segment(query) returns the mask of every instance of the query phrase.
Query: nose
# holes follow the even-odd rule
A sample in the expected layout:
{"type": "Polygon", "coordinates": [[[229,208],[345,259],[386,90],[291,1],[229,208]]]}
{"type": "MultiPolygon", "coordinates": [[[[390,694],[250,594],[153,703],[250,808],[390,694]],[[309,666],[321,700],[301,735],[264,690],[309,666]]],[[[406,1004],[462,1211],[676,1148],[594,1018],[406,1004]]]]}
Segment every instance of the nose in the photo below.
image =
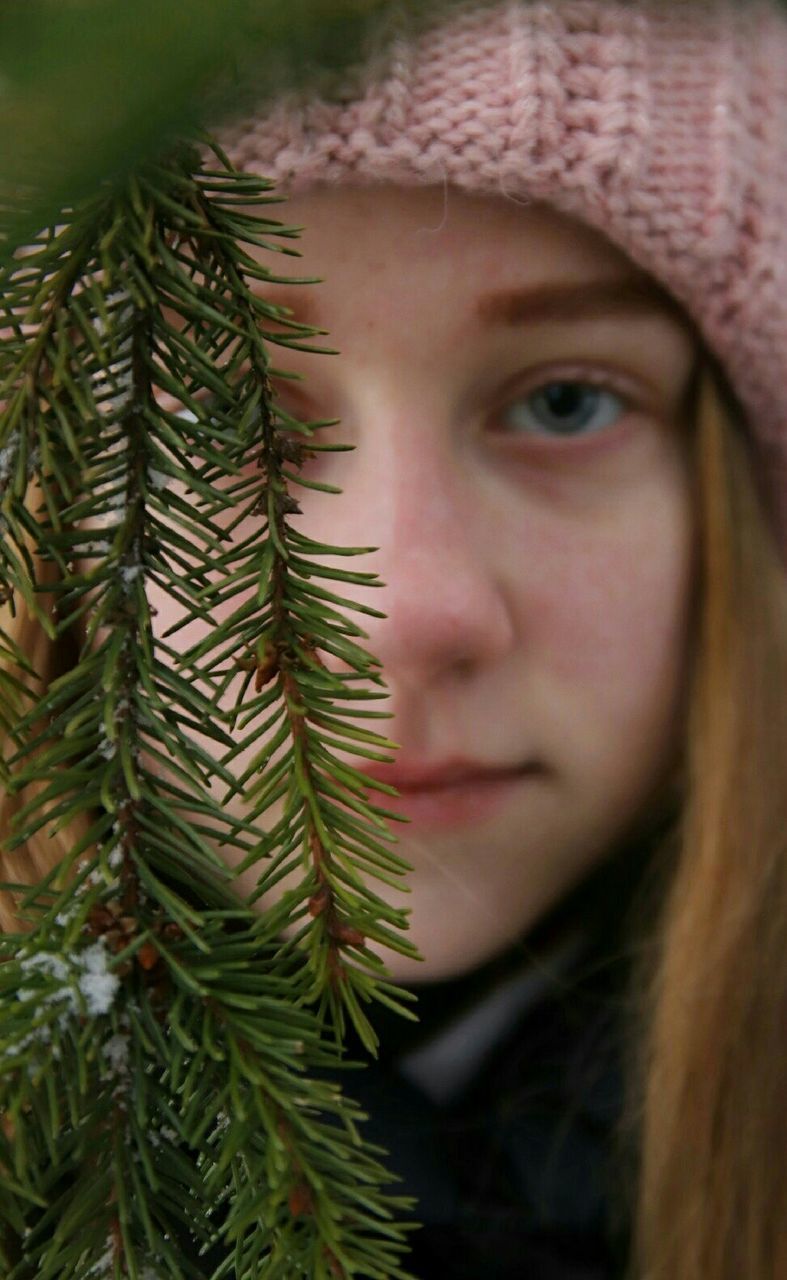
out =
{"type": "Polygon", "coordinates": [[[353,588],[353,598],[385,613],[384,619],[354,614],[368,635],[367,649],[382,662],[386,682],[402,690],[423,691],[426,687],[467,677],[503,658],[513,644],[514,626],[493,526],[494,512],[472,493],[472,479],[452,455],[450,441],[430,438],[414,415],[402,416],[386,428],[382,424],[351,454],[343,455],[342,495],[326,500],[326,532],[336,544],[378,547],[373,555],[341,566],[376,571],[384,585],[378,589],[353,588]]]}

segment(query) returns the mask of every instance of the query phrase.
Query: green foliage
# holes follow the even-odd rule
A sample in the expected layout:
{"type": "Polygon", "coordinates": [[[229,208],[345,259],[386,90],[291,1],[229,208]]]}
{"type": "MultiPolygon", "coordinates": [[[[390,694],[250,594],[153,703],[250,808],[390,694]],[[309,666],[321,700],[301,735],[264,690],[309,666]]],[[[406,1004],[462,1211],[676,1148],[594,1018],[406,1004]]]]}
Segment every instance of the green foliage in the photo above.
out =
{"type": "Polygon", "coordinates": [[[407,1229],[378,1152],[364,1142],[357,1109],[330,1078],[344,1065],[342,1043],[348,1018],[368,1051],[376,1046],[367,1008],[375,999],[404,1008],[373,948],[377,943],[410,955],[405,916],[377,895],[374,880],[397,883],[404,872],[384,810],[369,803],[363,775],[340,763],[339,752],[388,760],[394,743],[356,723],[385,715],[369,706],[386,691],[351,611],[374,612],[335,593],[343,582],[374,586],[377,576],[329,569],[323,560],[367,551],[314,543],[296,529],[303,456],[321,449],[319,423],[299,423],[276,406],[270,344],[311,347],[316,334],[255,293],[254,285],[281,278],[249,254],[250,245],[290,255],[296,231],[271,218],[271,185],[183,147],[69,208],[10,263],[2,280],[6,333],[0,361],[0,589],[3,601],[36,617],[58,651],[73,644],[74,655],[48,684],[8,631],[1,636],[0,720],[11,740],[2,775],[20,806],[6,846],[18,850],[55,832],[67,854],[42,883],[18,895],[28,931],[0,939],[0,1273],[9,1280],[160,1279],[203,1275],[190,1238],[223,1253],[214,1277],[399,1277],[407,1229]],[[256,870],[258,897],[286,877],[287,891],[261,913],[235,891],[227,859],[256,870]],[[155,589],[181,616],[168,632],[158,624],[149,597],[155,589]],[[202,637],[185,642],[183,624],[200,620],[202,637]],[[341,658],[342,673],[327,670],[321,653],[341,658]]]}

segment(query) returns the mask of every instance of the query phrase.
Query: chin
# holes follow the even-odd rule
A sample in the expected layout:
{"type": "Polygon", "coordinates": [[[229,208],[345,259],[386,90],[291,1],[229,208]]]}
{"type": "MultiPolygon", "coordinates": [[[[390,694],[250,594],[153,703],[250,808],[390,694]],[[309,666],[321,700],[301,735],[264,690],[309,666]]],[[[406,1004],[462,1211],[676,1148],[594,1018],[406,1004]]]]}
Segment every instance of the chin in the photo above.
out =
{"type": "MultiPolygon", "coordinates": [[[[388,949],[380,949],[378,953],[391,977],[395,982],[408,987],[431,982],[448,981],[468,974],[499,954],[514,940],[495,939],[486,946],[446,945],[429,946],[428,941],[420,945],[422,960],[416,960],[402,956],[388,949]]],[[[418,939],[413,940],[418,946],[418,939]]]]}

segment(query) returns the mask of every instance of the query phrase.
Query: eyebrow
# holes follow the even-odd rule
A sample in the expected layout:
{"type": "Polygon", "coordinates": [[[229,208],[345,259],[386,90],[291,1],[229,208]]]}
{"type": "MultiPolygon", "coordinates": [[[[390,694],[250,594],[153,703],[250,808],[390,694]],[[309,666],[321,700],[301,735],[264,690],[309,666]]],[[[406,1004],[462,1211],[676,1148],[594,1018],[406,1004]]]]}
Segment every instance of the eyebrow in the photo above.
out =
{"type": "Polygon", "coordinates": [[[573,322],[593,319],[629,317],[657,313],[665,314],[684,328],[692,329],[691,322],[679,304],[647,275],[643,274],[598,280],[582,283],[551,284],[533,288],[507,290],[484,295],[477,303],[477,314],[483,321],[514,326],[548,322],[573,322]]]}
{"type": "MultiPolygon", "coordinates": [[[[678,302],[645,272],[578,283],[571,282],[499,291],[482,296],[476,304],[476,314],[483,322],[513,326],[553,322],[569,323],[610,318],[621,318],[662,314],[690,333],[695,333],[695,326],[678,302]]],[[[292,318],[302,324],[317,326],[318,322],[313,300],[304,289],[284,287],[279,289],[275,304],[289,307],[293,313],[292,318]]]]}

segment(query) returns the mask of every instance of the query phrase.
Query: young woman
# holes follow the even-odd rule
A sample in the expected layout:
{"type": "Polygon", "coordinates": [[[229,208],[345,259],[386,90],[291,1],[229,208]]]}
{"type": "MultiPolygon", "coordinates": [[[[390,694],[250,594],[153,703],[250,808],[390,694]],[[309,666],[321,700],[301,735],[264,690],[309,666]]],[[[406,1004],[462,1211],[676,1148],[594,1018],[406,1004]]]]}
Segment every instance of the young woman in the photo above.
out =
{"type": "MultiPolygon", "coordinates": [[[[787,22],[776,5],[556,3],[455,5],[421,23],[398,18],[354,80],[316,102],[282,101],[231,132],[227,147],[237,164],[276,176],[290,195],[287,220],[304,224],[302,273],[324,278],[304,296],[277,285],[267,295],[328,332],[341,357],[293,355],[288,367],[305,378],[276,386],[283,404],[299,417],[342,419],[333,431],[354,453],[315,455],[305,472],[344,491],[299,495],[304,533],[340,545],[378,545],[368,564],[387,585],[357,598],[386,612],[366,628],[389,687],[397,762],[372,773],[400,789],[401,851],[411,863],[411,929],[422,963],[389,957],[394,974],[420,991],[420,1025],[384,1027],[382,1062],[357,1078],[390,1163],[420,1200],[412,1267],[418,1277],[536,1277],[540,1280],[776,1280],[787,1273],[787,1137],[783,1085],[787,1064],[787,702],[787,504],[787,141],[787,22]]],[[[153,598],[162,631],[175,620],[171,600],[153,598]]]]}

